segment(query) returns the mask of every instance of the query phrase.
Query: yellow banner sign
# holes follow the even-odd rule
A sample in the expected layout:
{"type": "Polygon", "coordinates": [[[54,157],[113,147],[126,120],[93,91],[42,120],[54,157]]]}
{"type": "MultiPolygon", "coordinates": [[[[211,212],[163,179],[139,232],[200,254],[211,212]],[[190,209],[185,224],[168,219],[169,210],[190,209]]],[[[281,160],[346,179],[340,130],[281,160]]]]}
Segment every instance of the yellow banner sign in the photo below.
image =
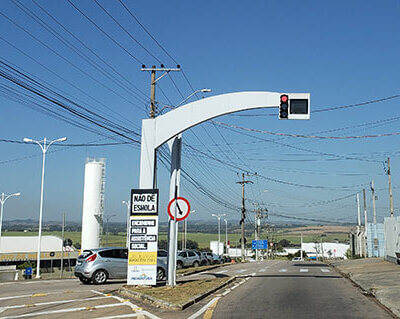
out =
{"type": "Polygon", "coordinates": [[[129,252],[129,265],[156,265],[157,263],[157,252],[129,252]]]}

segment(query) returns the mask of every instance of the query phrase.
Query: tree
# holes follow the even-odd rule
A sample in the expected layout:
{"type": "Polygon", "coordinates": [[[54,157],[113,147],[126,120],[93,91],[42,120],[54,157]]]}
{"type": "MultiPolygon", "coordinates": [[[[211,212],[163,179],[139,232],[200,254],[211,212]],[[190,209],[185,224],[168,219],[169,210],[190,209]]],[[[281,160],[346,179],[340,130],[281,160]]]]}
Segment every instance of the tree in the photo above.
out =
{"type": "Polygon", "coordinates": [[[289,247],[291,246],[291,242],[290,241],[286,239],[283,239],[279,241],[278,244],[279,245],[282,247],[289,247]]]}

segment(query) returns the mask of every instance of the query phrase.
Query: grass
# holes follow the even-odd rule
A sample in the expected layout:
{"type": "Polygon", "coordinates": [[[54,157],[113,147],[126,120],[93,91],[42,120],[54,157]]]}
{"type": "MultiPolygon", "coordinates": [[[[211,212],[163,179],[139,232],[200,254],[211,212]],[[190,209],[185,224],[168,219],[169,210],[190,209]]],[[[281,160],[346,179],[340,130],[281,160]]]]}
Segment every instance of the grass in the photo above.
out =
{"type": "MultiPolygon", "coordinates": [[[[283,239],[289,240],[293,245],[300,245],[300,234],[294,234],[290,231],[284,231],[282,232],[267,233],[263,232],[259,238],[265,238],[269,237],[270,241],[277,242],[283,239]]],[[[206,248],[210,248],[210,241],[214,241],[218,240],[218,235],[209,233],[195,233],[191,232],[187,234],[187,239],[196,241],[201,249],[206,248]]],[[[118,235],[110,234],[102,237],[102,246],[125,246],[126,240],[126,234],[120,232],[118,235]]],[[[330,232],[325,234],[326,236],[322,237],[323,242],[333,242],[337,240],[340,242],[348,242],[348,234],[343,232],[331,233],[330,232]]],[[[71,239],[73,243],[81,243],[81,232],[65,232],[63,237],[71,239]]],[[[4,232],[2,236],[37,236],[37,232],[4,232]]],[[[240,234],[236,233],[227,235],[231,243],[231,247],[239,246],[239,242],[240,234]]],[[[303,234],[303,242],[315,242],[317,238],[320,240],[320,236],[313,234],[303,234]]],[[[43,231],[42,235],[52,235],[61,237],[61,231],[43,231]]],[[[159,232],[159,240],[167,240],[167,232],[159,232]]],[[[251,237],[247,237],[247,243],[250,244],[252,239],[254,239],[254,233],[251,237]]],[[[221,234],[221,241],[225,241],[225,234],[221,234]]],[[[181,233],[180,231],[178,240],[181,240],[181,233]]]]}
{"type": "Polygon", "coordinates": [[[140,286],[131,287],[127,287],[129,290],[147,295],[157,299],[159,299],[175,305],[183,305],[191,300],[195,297],[205,293],[215,288],[216,288],[230,280],[230,277],[224,277],[222,278],[204,279],[179,283],[174,287],[164,286],[154,287],[140,286]]]}

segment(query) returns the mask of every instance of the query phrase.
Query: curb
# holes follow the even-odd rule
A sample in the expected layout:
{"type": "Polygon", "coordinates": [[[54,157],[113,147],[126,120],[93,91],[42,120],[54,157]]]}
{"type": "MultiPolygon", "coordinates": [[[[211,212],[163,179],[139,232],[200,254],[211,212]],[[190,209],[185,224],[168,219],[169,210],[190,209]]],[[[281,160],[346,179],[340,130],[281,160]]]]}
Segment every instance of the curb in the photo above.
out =
{"type": "Polygon", "coordinates": [[[160,299],[155,298],[148,295],[130,290],[122,286],[118,291],[118,293],[124,296],[149,302],[154,306],[161,308],[165,308],[173,310],[183,310],[205,298],[216,291],[222,288],[236,280],[238,276],[234,276],[222,284],[209,290],[202,294],[198,295],[191,299],[187,302],[183,304],[173,304],[160,299]]]}

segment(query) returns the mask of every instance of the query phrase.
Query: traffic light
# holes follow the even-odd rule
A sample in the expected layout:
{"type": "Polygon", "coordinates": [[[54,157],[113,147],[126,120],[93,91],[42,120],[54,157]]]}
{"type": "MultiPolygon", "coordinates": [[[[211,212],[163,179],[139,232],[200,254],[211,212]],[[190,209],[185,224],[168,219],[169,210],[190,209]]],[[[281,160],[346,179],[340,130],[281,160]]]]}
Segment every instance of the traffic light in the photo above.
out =
{"type": "Polygon", "coordinates": [[[288,95],[284,94],[280,96],[280,102],[279,115],[279,119],[288,119],[289,111],[289,99],[288,95]]]}

